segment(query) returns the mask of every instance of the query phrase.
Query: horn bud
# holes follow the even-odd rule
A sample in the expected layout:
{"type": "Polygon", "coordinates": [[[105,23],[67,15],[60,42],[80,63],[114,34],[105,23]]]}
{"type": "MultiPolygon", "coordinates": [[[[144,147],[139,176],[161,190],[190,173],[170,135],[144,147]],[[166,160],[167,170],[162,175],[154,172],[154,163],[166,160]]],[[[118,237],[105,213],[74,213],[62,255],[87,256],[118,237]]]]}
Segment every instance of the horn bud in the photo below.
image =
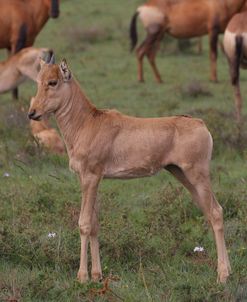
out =
{"type": "Polygon", "coordinates": [[[48,64],[51,65],[55,64],[55,56],[53,52],[52,55],[48,64]]]}

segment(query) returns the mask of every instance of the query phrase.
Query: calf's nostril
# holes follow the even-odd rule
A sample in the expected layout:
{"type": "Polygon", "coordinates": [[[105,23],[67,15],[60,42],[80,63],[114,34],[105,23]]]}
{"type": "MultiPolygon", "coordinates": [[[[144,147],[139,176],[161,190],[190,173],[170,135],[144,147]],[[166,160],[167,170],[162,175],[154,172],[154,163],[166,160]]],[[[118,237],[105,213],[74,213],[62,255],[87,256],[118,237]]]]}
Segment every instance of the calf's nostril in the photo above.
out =
{"type": "Polygon", "coordinates": [[[35,116],[36,110],[35,109],[33,110],[32,111],[28,113],[28,118],[31,119],[33,119],[31,118],[35,116]]]}

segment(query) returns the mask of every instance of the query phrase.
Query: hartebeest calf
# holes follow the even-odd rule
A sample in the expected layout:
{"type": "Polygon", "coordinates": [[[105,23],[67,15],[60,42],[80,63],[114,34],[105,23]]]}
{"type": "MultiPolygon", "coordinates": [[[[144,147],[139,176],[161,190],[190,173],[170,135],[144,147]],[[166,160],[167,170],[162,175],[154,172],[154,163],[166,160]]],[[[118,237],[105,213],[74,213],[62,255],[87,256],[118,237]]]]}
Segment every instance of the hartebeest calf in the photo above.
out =
{"type": "Polygon", "coordinates": [[[246,70],[247,66],[247,11],[237,14],[232,18],[227,27],[224,36],[224,51],[228,60],[230,72],[231,80],[234,89],[235,101],[237,119],[240,123],[241,118],[242,100],[239,82],[239,71],[240,67],[246,70]]]}
{"type": "Polygon", "coordinates": [[[93,280],[101,279],[102,275],[99,252],[98,233],[99,228],[97,192],[100,181],[104,178],[112,178],[127,179],[154,175],[159,171],[165,169],[169,171],[189,190],[193,199],[203,212],[212,227],[215,236],[218,258],[218,278],[219,282],[225,282],[230,272],[230,267],[224,237],[222,209],[212,192],[209,173],[209,166],[213,144],[211,135],[202,120],[183,116],[178,116],[158,118],[140,118],[124,115],[114,110],[99,110],[88,99],[71,73],[64,59],[58,66],[52,62],[46,63],[42,62],[42,66],[37,80],[38,86],[37,94],[31,104],[28,115],[30,119],[39,121],[48,114],[54,113],[57,122],[65,141],[70,161],[70,168],[76,172],[79,176],[83,193],[83,201],[79,218],[79,225],[81,241],[81,250],[80,267],[78,273],[78,277],[81,282],[85,282],[88,278],[87,257],[88,244],[90,240],[92,261],[92,270],[91,275],[93,280]]]}
{"type": "Polygon", "coordinates": [[[35,81],[37,77],[40,66],[40,58],[44,56],[46,52],[53,52],[46,48],[38,48],[28,47],[30,48],[25,48],[16,54],[10,57],[6,60],[0,63],[0,93],[4,93],[9,91],[15,88],[23,82],[28,79],[35,81]]]}
{"type": "Polygon", "coordinates": [[[147,32],[147,36],[143,43],[138,47],[136,52],[138,63],[138,80],[144,82],[143,71],[143,62],[144,56],[147,56],[154,73],[157,82],[162,82],[161,77],[155,62],[155,57],[161,40],[166,33],[176,38],[188,38],[199,37],[208,34],[209,37],[211,68],[211,81],[217,81],[216,61],[217,59],[217,45],[218,35],[224,31],[229,21],[233,15],[243,10],[246,0],[223,0],[219,1],[213,0],[149,0],[144,4],[139,6],[131,21],[130,28],[130,36],[133,50],[137,43],[137,37],[136,22],[138,15],[147,32]]]}

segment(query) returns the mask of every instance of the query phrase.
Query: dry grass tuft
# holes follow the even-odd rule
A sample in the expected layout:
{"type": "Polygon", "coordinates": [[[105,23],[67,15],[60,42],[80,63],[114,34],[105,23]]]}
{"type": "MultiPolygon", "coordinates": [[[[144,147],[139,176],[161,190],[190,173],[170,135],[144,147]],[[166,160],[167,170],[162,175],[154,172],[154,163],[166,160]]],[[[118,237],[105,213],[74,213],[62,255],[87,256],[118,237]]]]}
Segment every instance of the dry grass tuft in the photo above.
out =
{"type": "Polygon", "coordinates": [[[185,86],[180,87],[180,92],[183,98],[184,97],[188,97],[197,98],[201,96],[206,96],[210,97],[213,95],[209,89],[209,88],[205,86],[200,82],[196,80],[193,80],[187,84],[183,85],[185,86]]]}
{"type": "Polygon", "coordinates": [[[66,37],[68,41],[68,45],[78,45],[76,46],[83,44],[84,46],[82,50],[86,50],[86,45],[89,44],[100,42],[109,39],[109,35],[107,30],[103,28],[97,26],[93,26],[88,28],[84,28],[77,26],[79,27],[68,28],[65,32],[66,37]]]}

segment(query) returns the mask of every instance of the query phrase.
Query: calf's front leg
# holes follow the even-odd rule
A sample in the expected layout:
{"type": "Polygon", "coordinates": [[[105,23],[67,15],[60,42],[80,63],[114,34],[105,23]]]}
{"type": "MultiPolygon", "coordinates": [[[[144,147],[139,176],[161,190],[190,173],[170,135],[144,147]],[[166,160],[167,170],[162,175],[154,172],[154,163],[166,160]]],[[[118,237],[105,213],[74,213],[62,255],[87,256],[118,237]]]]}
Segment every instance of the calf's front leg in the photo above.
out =
{"type": "Polygon", "coordinates": [[[97,191],[100,178],[95,175],[84,175],[84,178],[81,177],[81,184],[83,192],[83,197],[79,219],[79,224],[81,244],[80,267],[77,276],[81,283],[86,282],[88,279],[87,255],[88,245],[90,239],[93,267],[92,265],[93,277],[95,281],[96,276],[101,277],[101,271],[99,257],[99,248],[97,236],[98,231],[97,220],[97,213],[94,213],[97,206],[96,201],[97,195],[97,191]]]}
{"type": "Polygon", "coordinates": [[[99,227],[99,220],[98,216],[99,212],[99,205],[98,200],[96,200],[95,205],[93,209],[92,224],[92,228],[90,236],[90,242],[91,256],[92,262],[91,277],[93,281],[98,281],[102,279],[102,273],[100,260],[99,247],[98,237],[99,227]]]}

